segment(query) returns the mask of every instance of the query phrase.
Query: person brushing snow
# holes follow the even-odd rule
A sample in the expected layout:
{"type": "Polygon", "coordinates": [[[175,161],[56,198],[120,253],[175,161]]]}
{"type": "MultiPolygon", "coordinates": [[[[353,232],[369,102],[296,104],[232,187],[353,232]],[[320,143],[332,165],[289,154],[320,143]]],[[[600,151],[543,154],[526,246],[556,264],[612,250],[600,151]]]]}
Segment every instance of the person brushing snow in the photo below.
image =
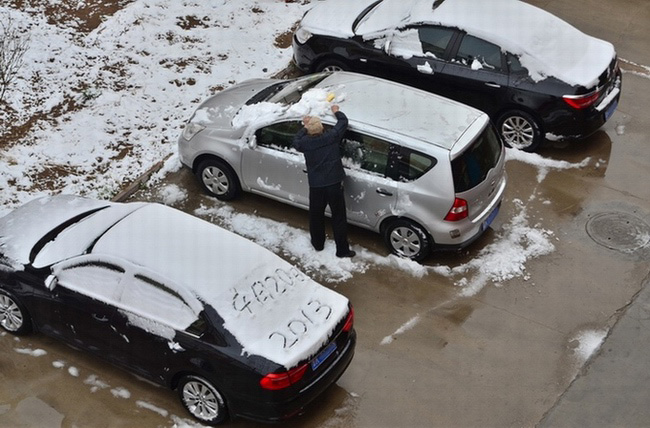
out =
{"type": "Polygon", "coordinates": [[[347,128],[348,120],[345,114],[339,110],[339,105],[332,105],[331,110],[337,118],[337,124],[326,132],[319,117],[305,116],[302,121],[304,126],[294,137],[293,147],[304,154],[307,170],[309,186],[309,218],[311,242],[316,251],[320,251],[324,248],[325,238],[325,209],[329,205],[332,217],[332,226],[336,248],[336,257],[353,257],[356,253],[350,249],[347,234],[347,222],[343,181],[345,177],[339,145],[347,128]]]}

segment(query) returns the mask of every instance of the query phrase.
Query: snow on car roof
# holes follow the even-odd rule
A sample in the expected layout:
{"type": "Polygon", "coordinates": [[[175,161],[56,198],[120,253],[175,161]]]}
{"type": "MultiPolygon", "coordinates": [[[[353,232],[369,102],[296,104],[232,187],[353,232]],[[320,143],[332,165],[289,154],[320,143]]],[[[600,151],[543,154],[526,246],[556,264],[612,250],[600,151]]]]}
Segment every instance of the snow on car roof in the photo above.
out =
{"type": "Polygon", "coordinates": [[[376,0],[329,0],[326,2],[317,2],[315,6],[302,18],[301,25],[318,34],[325,34],[334,35],[338,37],[347,38],[354,36],[353,27],[354,22],[359,15],[376,0]]]}
{"type": "Polygon", "coordinates": [[[469,127],[478,120],[489,121],[486,114],[469,106],[431,93],[393,82],[348,72],[338,72],[333,74],[318,85],[336,94],[343,95],[339,102],[341,110],[347,115],[351,122],[364,123],[380,129],[414,138],[449,150],[462,138],[469,127]]]}
{"type": "Polygon", "coordinates": [[[557,17],[541,9],[518,0],[446,0],[434,9],[434,0],[384,0],[361,21],[356,30],[357,34],[369,38],[374,38],[394,29],[417,23],[427,23],[455,27],[496,44],[505,50],[520,56],[522,65],[528,69],[532,78],[537,81],[553,76],[571,85],[579,85],[589,88],[597,84],[599,75],[604,71],[615,56],[615,51],[611,43],[589,36],[557,17]]]}
{"type": "Polygon", "coordinates": [[[93,253],[119,257],[147,268],[185,287],[216,309],[225,321],[224,325],[241,343],[244,353],[260,355],[288,368],[313,355],[322,345],[339,321],[347,312],[347,298],[317,283],[272,252],[240,236],[183,212],[157,204],[150,204],[132,213],[102,236],[94,246],[93,253]]]}
{"type": "Polygon", "coordinates": [[[255,129],[279,119],[299,119],[306,115],[310,115],[333,119],[330,109],[333,103],[338,104],[349,120],[351,126],[368,125],[376,129],[399,134],[444,148],[448,150],[459,143],[458,147],[464,147],[465,143],[471,141],[473,135],[466,133],[472,124],[478,123],[482,126],[489,121],[487,115],[481,111],[455,101],[401,84],[370,76],[349,72],[335,72],[304,93],[298,102],[289,106],[268,102],[263,102],[243,106],[233,120],[233,127],[243,127],[253,124],[255,129]],[[331,93],[334,97],[332,103],[326,99],[331,93]]]}
{"type": "Polygon", "coordinates": [[[29,263],[30,254],[33,248],[39,241],[46,234],[67,221],[82,214],[105,207],[109,206],[111,202],[80,198],[72,195],[58,195],[35,199],[14,210],[0,219],[0,252],[13,261],[19,264],[25,265],[29,263]]]}

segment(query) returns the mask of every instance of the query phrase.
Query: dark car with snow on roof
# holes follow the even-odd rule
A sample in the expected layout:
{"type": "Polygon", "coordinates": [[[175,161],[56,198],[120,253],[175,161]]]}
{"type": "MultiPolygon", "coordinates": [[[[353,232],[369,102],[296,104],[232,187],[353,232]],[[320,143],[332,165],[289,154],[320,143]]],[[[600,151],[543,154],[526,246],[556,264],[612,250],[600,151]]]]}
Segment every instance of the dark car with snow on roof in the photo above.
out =
{"type": "Polygon", "coordinates": [[[64,195],[36,199],[0,218],[0,327],[18,336],[35,330],[102,357],[145,378],[176,390],[184,407],[200,422],[213,425],[236,416],[265,421],[280,421],[302,412],[307,405],[343,374],[352,359],[356,341],[352,307],[347,298],[317,283],[275,254],[246,239],[193,216],[159,204],[141,203],[122,204],[64,195]]]}
{"type": "Polygon", "coordinates": [[[558,17],[518,0],[358,0],[327,0],[316,4],[303,18],[293,37],[294,62],[305,72],[347,70],[361,72],[395,80],[469,104],[489,114],[507,145],[527,151],[535,151],[543,141],[577,140],[592,134],[610,118],[617,107],[621,86],[621,75],[614,47],[608,42],[586,35],[558,17]]]}

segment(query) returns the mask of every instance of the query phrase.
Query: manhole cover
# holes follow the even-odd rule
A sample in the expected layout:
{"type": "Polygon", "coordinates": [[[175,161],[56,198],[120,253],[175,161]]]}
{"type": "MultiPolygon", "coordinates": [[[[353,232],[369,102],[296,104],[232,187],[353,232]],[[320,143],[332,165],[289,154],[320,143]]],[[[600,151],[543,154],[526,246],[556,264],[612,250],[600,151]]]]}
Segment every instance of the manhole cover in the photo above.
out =
{"type": "Polygon", "coordinates": [[[629,253],[646,246],[650,241],[650,226],[640,219],[627,213],[608,212],[596,214],[587,221],[586,230],[589,236],[597,243],[611,249],[629,253]]]}

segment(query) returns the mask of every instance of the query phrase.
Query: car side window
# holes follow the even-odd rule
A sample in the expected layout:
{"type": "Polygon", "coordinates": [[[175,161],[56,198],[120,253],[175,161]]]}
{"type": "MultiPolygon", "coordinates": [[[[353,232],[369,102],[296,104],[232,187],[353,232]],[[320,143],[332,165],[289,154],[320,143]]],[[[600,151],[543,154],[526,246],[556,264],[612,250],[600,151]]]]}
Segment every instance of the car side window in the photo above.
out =
{"type": "Polygon", "coordinates": [[[292,144],[294,137],[303,126],[300,121],[290,121],[273,124],[256,130],[256,134],[257,145],[277,150],[286,151],[293,151],[292,144]]]}
{"type": "Polygon", "coordinates": [[[401,148],[398,158],[398,179],[402,181],[412,181],[419,178],[436,165],[437,161],[436,159],[423,153],[407,148],[401,148]]]}
{"type": "Polygon", "coordinates": [[[355,170],[361,170],[382,176],[386,176],[389,160],[389,156],[391,144],[381,139],[374,137],[351,131],[347,131],[342,141],[341,148],[341,154],[344,165],[348,168],[355,170]]]}
{"type": "Polygon", "coordinates": [[[475,70],[485,69],[488,70],[499,71],[503,69],[501,48],[494,44],[470,35],[465,35],[463,38],[456,55],[454,61],[467,66],[475,70]]]}
{"type": "Polygon", "coordinates": [[[113,303],[118,301],[121,291],[120,282],[124,275],[124,269],[111,263],[99,262],[89,262],[87,261],[79,264],[68,266],[62,270],[57,274],[58,282],[63,287],[77,292],[107,303],[113,303]]]}
{"type": "Polygon", "coordinates": [[[507,56],[507,60],[509,68],[510,73],[514,74],[523,75],[528,75],[528,70],[522,65],[518,56],[508,53],[507,56]]]}
{"type": "Polygon", "coordinates": [[[440,27],[428,26],[424,26],[417,29],[421,45],[422,51],[425,54],[430,54],[438,58],[443,58],[448,45],[454,34],[454,30],[440,27]]]}
{"type": "Polygon", "coordinates": [[[120,306],[137,314],[146,318],[155,320],[168,325],[182,324],[186,323],[188,325],[196,321],[196,316],[192,310],[185,302],[178,293],[160,282],[140,274],[135,274],[127,280],[123,293],[120,300],[120,306]]]}

